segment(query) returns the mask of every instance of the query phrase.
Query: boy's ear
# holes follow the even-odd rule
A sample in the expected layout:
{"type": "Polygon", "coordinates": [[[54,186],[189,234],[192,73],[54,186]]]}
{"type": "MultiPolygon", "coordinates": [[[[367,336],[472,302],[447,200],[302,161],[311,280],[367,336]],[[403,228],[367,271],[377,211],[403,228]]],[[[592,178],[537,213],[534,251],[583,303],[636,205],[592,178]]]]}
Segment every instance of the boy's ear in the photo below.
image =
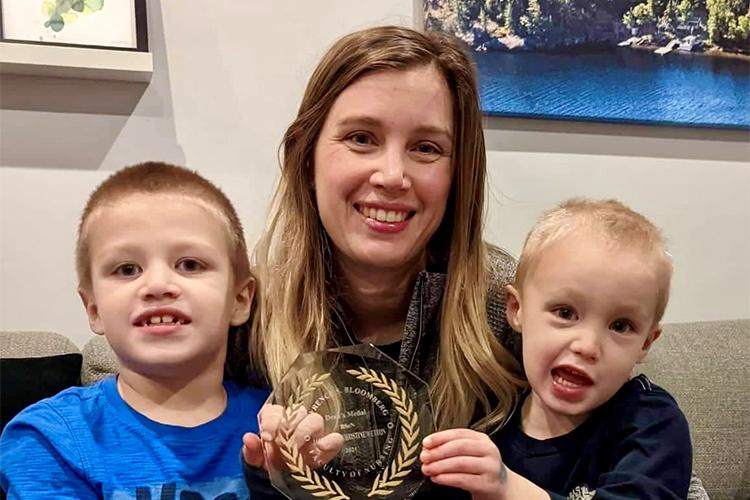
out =
{"type": "Polygon", "coordinates": [[[649,351],[654,341],[660,336],[662,332],[662,328],[661,324],[657,324],[652,330],[647,337],[643,344],[642,351],[639,358],[639,362],[643,360],[649,351]]]}
{"type": "Polygon", "coordinates": [[[519,292],[511,285],[507,285],[505,288],[506,296],[506,317],[509,324],[514,330],[520,333],[522,330],[522,326],[520,318],[521,316],[521,304],[519,292]]]}
{"type": "Polygon", "coordinates": [[[100,335],[104,335],[104,330],[101,319],[98,313],[98,308],[93,297],[93,293],[82,288],[78,288],[78,293],[81,299],[85,309],[90,327],[93,333],[100,335]]]}
{"type": "Polygon", "coordinates": [[[237,326],[246,322],[250,316],[251,308],[255,291],[255,282],[254,278],[250,277],[237,289],[234,299],[234,307],[230,323],[233,326],[237,326]]]}

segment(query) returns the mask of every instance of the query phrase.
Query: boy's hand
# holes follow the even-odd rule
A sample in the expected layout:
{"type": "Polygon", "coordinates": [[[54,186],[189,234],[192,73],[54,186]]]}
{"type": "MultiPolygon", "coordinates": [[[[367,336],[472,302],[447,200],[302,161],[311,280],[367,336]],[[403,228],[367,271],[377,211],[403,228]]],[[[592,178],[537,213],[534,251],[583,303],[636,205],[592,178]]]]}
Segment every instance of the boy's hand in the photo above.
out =
{"type": "Polygon", "coordinates": [[[468,429],[452,429],[431,434],[423,440],[423,450],[420,456],[422,463],[422,472],[435,483],[462,489],[471,493],[474,500],[499,500],[505,498],[507,482],[507,470],[501,459],[500,452],[486,434],[468,429]]]}
{"type": "Polygon", "coordinates": [[[242,456],[245,463],[252,467],[261,468],[265,468],[265,458],[260,437],[256,434],[252,433],[245,433],[243,436],[242,456]]]}
{"type": "MultiPolygon", "coordinates": [[[[285,423],[288,429],[293,432],[292,437],[306,464],[313,468],[320,467],[330,461],[340,450],[343,445],[343,437],[338,433],[325,434],[325,427],[323,418],[317,413],[307,413],[306,408],[302,407],[295,414],[291,420],[285,423]]],[[[283,407],[278,405],[264,405],[259,414],[260,436],[247,432],[243,437],[243,446],[242,450],[243,458],[248,465],[255,467],[264,467],[267,471],[270,465],[277,469],[283,467],[279,446],[282,441],[279,431],[283,420],[283,407]]]]}

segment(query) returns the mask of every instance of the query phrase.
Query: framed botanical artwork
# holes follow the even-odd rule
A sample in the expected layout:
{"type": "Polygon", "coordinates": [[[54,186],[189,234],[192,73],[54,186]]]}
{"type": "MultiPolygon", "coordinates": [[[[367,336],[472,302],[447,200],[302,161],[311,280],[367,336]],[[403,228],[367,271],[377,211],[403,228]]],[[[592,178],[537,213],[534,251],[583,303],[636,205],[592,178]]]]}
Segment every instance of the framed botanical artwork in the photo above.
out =
{"type": "Polygon", "coordinates": [[[146,15],[146,0],[0,0],[0,40],[4,42],[100,48],[148,52],[146,15]]]}
{"type": "Polygon", "coordinates": [[[418,0],[421,4],[425,29],[446,31],[461,39],[471,48],[479,75],[482,110],[486,115],[705,127],[750,129],[750,0],[451,0],[418,0]]]}

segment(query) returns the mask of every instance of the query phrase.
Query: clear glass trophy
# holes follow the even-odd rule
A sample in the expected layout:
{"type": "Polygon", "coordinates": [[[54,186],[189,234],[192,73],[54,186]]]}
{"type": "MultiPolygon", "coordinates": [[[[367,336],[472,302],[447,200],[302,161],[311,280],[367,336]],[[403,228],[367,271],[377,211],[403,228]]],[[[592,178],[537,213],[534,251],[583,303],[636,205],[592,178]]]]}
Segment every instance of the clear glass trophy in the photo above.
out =
{"type": "Polygon", "coordinates": [[[272,439],[263,442],[271,483],[288,498],[337,500],[379,498],[405,499],[414,495],[425,479],[421,472],[420,452],[422,439],[435,430],[428,384],[371,345],[360,344],[331,350],[306,353],[299,356],[270,396],[259,417],[261,434],[272,439]]]}

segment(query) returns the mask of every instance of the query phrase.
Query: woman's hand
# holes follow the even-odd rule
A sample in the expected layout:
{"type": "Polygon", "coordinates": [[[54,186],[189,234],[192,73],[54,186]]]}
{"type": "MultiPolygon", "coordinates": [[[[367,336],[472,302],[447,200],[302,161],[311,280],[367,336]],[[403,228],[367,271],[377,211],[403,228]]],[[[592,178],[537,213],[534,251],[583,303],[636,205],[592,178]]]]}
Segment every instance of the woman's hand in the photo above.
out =
{"type": "Polygon", "coordinates": [[[468,429],[452,429],[431,434],[423,440],[423,450],[420,456],[422,463],[422,472],[435,483],[462,489],[471,493],[474,500],[497,500],[506,498],[507,470],[503,463],[498,449],[486,434],[468,429]]]}
{"type": "Polygon", "coordinates": [[[308,413],[306,409],[302,406],[286,423],[283,418],[283,407],[279,405],[265,405],[260,411],[259,418],[260,435],[246,433],[243,437],[242,455],[247,464],[254,467],[264,467],[267,471],[270,465],[276,468],[283,467],[279,447],[282,442],[281,430],[282,424],[286,435],[290,435],[304,459],[306,464],[313,468],[317,468],[329,462],[339,451],[343,445],[343,437],[338,433],[325,433],[324,419],[318,413],[308,413]]]}

